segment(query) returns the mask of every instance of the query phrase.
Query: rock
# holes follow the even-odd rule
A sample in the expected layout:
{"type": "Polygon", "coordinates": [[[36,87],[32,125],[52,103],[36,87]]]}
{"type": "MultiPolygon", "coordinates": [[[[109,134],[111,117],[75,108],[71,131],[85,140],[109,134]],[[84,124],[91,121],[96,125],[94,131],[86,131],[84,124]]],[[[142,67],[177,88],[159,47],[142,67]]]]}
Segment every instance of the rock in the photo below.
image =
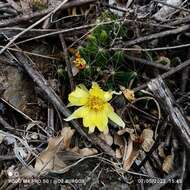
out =
{"type": "Polygon", "coordinates": [[[29,103],[35,103],[36,101],[35,93],[34,92],[33,83],[28,77],[24,75],[22,71],[15,66],[9,65],[7,65],[0,63],[0,67],[1,71],[0,76],[0,83],[3,89],[5,89],[3,93],[2,94],[2,98],[3,98],[8,102],[24,113],[33,118],[35,117],[36,111],[36,109],[34,114],[34,107],[29,105],[29,103]]]}

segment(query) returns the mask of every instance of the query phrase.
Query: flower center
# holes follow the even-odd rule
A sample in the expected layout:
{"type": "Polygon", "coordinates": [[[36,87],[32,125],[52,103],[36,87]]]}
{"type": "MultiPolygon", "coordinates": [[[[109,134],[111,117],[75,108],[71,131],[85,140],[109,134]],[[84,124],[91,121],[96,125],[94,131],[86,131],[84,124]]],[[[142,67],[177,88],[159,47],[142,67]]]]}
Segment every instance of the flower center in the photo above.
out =
{"type": "Polygon", "coordinates": [[[102,110],[104,105],[104,101],[98,97],[94,96],[90,96],[88,100],[88,104],[89,108],[97,112],[97,111],[101,111],[102,110]]]}

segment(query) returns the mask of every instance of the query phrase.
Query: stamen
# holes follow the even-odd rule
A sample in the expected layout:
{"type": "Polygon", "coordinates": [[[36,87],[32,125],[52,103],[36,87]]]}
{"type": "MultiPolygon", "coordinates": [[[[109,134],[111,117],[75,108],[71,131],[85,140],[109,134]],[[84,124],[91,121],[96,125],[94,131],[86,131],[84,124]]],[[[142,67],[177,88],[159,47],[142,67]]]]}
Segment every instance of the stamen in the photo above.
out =
{"type": "Polygon", "coordinates": [[[104,101],[98,97],[94,96],[90,96],[88,101],[88,105],[91,110],[97,111],[101,111],[102,110],[104,105],[104,101]]]}

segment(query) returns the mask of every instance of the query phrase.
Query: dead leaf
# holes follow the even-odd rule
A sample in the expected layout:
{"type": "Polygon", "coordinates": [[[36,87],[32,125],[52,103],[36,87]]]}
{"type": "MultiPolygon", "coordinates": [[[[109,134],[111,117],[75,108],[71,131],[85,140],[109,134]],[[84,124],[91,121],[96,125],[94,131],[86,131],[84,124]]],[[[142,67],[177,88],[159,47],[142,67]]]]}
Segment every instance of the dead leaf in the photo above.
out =
{"type": "Polygon", "coordinates": [[[50,138],[48,141],[48,145],[46,149],[42,152],[40,154],[36,161],[35,166],[35,170],[42,173],[47,172],[51,170],[57,170],[62,169],[66,167],[66,164],[61,160],[57,157],[57,153],[65,149],[69,149],[70,147],[71,139],[75,131],[76,130],[69,128],[71,127],[64,127],[62,130],[61,135],[57,137],[50,138]]]}
{"type": "Polygon", "coordinates": [[[66,163],[64,162],[60,159],[59,158],[57,155],[57,153],[54,157],[53,162],[53,169],[52,167],[53,171],[57,171],[62,169],[66,167],[68,165],[64,164],[66,163]]]}
{"type": "Polygon", "coordinates": [[[144,140],[142,144],[142,147],[145,152],[149,152],[155,141],[153,139],[153,134],[154,136],[153,130],[149,129],[144,129],[141,135],[141,136],[144,140]]]}
{"type": "Polygon", "coordinates": [[[120,147],[116,149],[115,153],[117,158],[119,158],[119,159],[123,157],[125,145],[125,143],[122,136],[117,135],[119,134],[114,134],[114,144],[120,147]]]}
{"type": "Polygon", "coordinates": [[[123,94],[128,101],[131,102],[135,100],[135,95],[133,90],[124,88],[122,91],[123,94]]]}
{"type": "Polygon", "coordinates": [[[133,141],[140,141],[137,139],[141,139],[140,138],[137,134],[133,133],[130,133],[130,137],[132,140],[133,141]]]}
{"type": "MultiPolygon", "coordinates": [[[[71,67],[73,75],[74,76],[75,76],[81,71],[73,64],[72,63],[71,67]]],[[[67,70],[67,69],[66,68],[66,70],[67,70]]]]}
{"type": "Polygon", "coordinates": [[[79,153],[75,152],[74,153],[72,149],[70,150],[65,150],[57,153],[58,158],[63,161],[63,162],[67,164],[68,163],[72,161],[74,161],[81,158],[82,157],[79,153]]]}
{"type": "Polygon", "coordinates": [[[71,140],[73,135],[74,135],[75,131],[75,129],[71,129],[71,127],[64,127],[62,130],[61,135],[63,138],[63,143],[64,149],[66,149],[70,147],[71,140]]]}
{"type": "Polygon", "coordinates": [[[121,159],[123,157],[123,153],[122,153],[120,148],[117,148],[115,152],[116,158],[121,159]]]}
{"type": "Polygon", "coordinates": [[[71,149],[69,150],[72,151],[72,152],[77,154],[80,155],[80,157],[89,156],[99,153],[98,152],[95,148],[83,148],[81,149],[77,146],[76,146],[71,149]]]}
{"type": "MultiPolygon", "coordinates": [[[[51,170],[53,170],[55,161],[55,157],[59,147],[59,142],[60,144],[62,140],[62,136],[60,139],[60,137],[58,138],[52,138],[49,142],[48,147],[42,152],[40,154],[36,161],[35,166],[35,170],[41,173],[43,173],[47,172],[51,170]]],[[[64,167],[65,167],[64,163],[63,166],[64,167]]]]}
{"type": "Polygon", "coordinates": [[[80,147],[76,146],[71,149],[69,150],[76,153],[78,153],[79,149],[79,148],[80,147]]]}
{"type": "Polygon", "coordinates": [[[57,136],[59,137],[50,137],[48,140],[48,148],[47,146],[46,150],[51,151],[56,151],[54,150],[60,148],[63,143],[63,137],[61,136],[57,136]]]}
{"type": "Polygon", "coordinates": [[[172,155],[168,155],[165,159],[162,166],[163,171],[167,172],[165,173],[169,173],[173,170],[174,160],[174,156],[172,155]]]}
{"type": "Polygon", "coordinates": [[[127,146],[127,150],[125,156],[124,154],[123,167],[127,172],[129,170],[136,159],[138,157],[139,153],[139,149],[134,146],[134,143],[130,137],[128,140],[128,145],[125,146],[127,146]]]}
{"type": "Polygon", "coordinates": [[[112,146],[113,142],[113,138],[109,133],[107,134],[102,133],[98,136],[103,140],[110,146],[112,146]]]}
{"type": "Polygon", "coordinates": [[[126,133],[132,134],[133,132],[134,134],[134,129],[129,128],[125,128],[120,130],[116,133],[119,135],[122,135],[126,133]]]}
{"type": "Polygon", "coordinates": [[[123,137],[119,136],[118,134],[114,134],[114,144],[119,146],[120,147],[124,147],[125,146],[124,142],[123,137]]]}
{"type": "Polygon", "coordinates": [[[82,148],[84,149],[79,149],[79,154],[82,156],[90,156],[98,153],[98,151],[94,148],[82,148]]]}
{"type": "Polygon", "coordinates": [[[61,160],[57,157],[57,152],[54,150],[47,150],[43,152],[42,152],[39,157],[40,158],[37,158],[35,165],[35,167],[34,167],[37,172],[44,173],[51,171],[56,171],[62,169],[66,167],[66,164],[61,160]]]}

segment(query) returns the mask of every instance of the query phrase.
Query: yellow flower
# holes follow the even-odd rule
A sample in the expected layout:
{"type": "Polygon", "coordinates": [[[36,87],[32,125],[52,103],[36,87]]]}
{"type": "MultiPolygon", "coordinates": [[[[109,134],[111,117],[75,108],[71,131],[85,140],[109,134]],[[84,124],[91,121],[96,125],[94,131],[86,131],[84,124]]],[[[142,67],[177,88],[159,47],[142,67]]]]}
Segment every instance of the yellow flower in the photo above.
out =
{"type": "Polygon", "coordinates": [[[83,123],[84,127],[88,127],[89,129],[89,133],[93,133],[96,126],[102,133],[103,131],[106,135],[108,132],[108,118],[118,125],[124,128],[125,124],[121,118],[115,113],[113,107],[107,102],[112,99],[112,96],[113,92],[106,92],[101,89],[97,83],[93,82],[92,84],[92,88],[88,91],[84,85],[77,86],[75,90],[69,94],[69,99],[68,97],[71,106],[82,106],[72,113],[69,117],[64,120],[69,121],[78,118],[83,118],[83,123]]]}

